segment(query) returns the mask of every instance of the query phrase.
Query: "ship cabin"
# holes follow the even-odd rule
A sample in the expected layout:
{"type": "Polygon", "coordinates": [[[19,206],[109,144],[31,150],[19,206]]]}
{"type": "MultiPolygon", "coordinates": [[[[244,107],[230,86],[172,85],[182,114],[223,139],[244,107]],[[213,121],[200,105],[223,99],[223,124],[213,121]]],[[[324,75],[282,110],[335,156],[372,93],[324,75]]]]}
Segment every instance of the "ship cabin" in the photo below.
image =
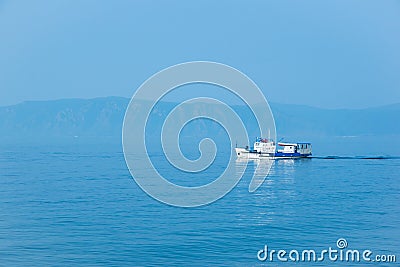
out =
{"type": "Polygon", "coordinates": [[[312,150],[311,143],[278,143],[279,148],[277,150],[276,156],[308,156],[312,154],[312,150]]]}
{"type": "Polygon", "coordinates": [[[259,153],[275,153],[275,143],[271,140],[266,139],[262,138],[257,138],[255,142],[254,141],[253,151],[259,153]]]}

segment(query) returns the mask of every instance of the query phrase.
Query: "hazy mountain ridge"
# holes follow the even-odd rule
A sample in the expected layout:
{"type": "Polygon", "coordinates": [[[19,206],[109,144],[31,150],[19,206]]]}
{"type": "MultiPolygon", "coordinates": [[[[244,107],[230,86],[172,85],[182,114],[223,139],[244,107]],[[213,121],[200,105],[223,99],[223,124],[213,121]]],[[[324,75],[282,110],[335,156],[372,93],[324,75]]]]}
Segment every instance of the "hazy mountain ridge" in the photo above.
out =
{"type": "MultiPolygon", "coordinates": [[[[106,97],[90,99],[66,99],[50,101],[31,101],[4,107],[0,107],[0,137],[19,138],[42,137],[46,138],[63,137],[120,137],[123,119],[129,99],[121,97],[106,97]]],[[[336,136],[383,135],[400,135],[400,126],[397,121],[400,114],[400,104],[357,110],[343,109],[331,110],[298,105],[294,105],[271,103],[271,108],[274,114],[278,137],[289,136],[336,136]]],[[[163,122],[166,115],[176,104],[168,102],[162,102],[157,105],[152,114],[155,115],[152,121],[154,127],[150,126],[151,130],[156,130],[163,122]]],[[[214,127],[208,128],[200,123],[194,125],[194,129],[186,131],[187,135],[200,133],[203,135],[218,129],[214,127]]],[[[234,106],[235,111],[241,116],[248,117],[248,109],[244,106],[234,106]]],[[[201,108],[213,108],[213,104],[205,103],[201,108]]],[[[249,124],[250,131],[255,130],[255,124],[249,124]]]]}
{"type": "Polygon", "coordinates": [[[125,110],[129,100],[121,97],[109,97],[105,98],[85,99],[66,99],[50,101],[34,101],[24,102],[16,105],[4,107],[0,107],[0,127],[2,136],[39,136],[43,137],[72,136],[112,136],[121,134],[121,127],[125,110]]]}

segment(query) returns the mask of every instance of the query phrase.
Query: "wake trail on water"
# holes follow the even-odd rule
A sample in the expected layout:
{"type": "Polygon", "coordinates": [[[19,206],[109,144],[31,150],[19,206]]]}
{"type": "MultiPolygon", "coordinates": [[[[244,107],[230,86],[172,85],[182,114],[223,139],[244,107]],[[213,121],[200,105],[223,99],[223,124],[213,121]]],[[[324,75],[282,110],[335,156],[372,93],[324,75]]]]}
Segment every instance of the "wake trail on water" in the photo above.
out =
{"type": "Polygon", "coordinates": [[[331,160],[334,159],[353,160],[385,160],[396,159],[400,159],[400,156],[342,156],[330,155],[328,156],[313,156],[310,158],[319,159],[327,159],[331,160]]]}

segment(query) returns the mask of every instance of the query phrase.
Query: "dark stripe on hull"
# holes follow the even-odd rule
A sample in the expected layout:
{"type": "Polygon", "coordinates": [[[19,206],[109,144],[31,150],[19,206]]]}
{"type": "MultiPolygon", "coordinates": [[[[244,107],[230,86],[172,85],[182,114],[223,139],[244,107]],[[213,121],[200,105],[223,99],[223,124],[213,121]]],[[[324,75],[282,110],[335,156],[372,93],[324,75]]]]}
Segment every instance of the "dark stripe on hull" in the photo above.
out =
{"type": "Polygon", "coordinates": [[[274,156],[277,158],[281,158],[279,157],[286,158],[292,158],[307,157],[312,155],[310,154],[306,154],[294,153],[290,153],[276,152],[274,156]]]}

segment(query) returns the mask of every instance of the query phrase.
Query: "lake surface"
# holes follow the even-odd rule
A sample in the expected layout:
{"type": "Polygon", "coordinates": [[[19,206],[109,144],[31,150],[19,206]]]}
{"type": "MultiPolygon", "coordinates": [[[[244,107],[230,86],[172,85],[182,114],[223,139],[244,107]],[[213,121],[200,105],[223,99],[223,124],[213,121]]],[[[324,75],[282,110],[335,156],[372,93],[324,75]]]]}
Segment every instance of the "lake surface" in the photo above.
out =
{"type": "MultiPolygon", "coordinates": [[[[273,266],[280,264],[278,260],[261,262],[257,258],[257,252],[263,248],[292,250],[337,248],[336,241],[340,238],[345,238],[350,249],[368,249],[377,254],[395,254],[399,263],[400,217],[400,158],[386,157],[372,159],[323,157],[300,160],[280,160],[275,162],[268,177],[261,187],[253,193],[248,192],[251,175],[259,161],[250,162],[243,178],[233,190],[219,201],[203,207],[188,209],[168,206],[153,199],[143,192],[132,179],[126,166],[120,145],[75,144],[60,145],[2,145],[0,152],[0,265],[7,266],[254,266],[262,265],[273,266]]],[[[362,266],[366,263],[351,263],[326,261],[318,263],[300,263],[305,266],[325,265],[352,266],[362,266]]],[[[215,165],[210,171],[215,174],[224,169],[225,160],[216,160],[215,165]]],[[[173,174],[173,178],[184,183],[189,179],[187,174],[173,174]]],[[[169,172],[168,165],[160,160],[158,166],[163,171],[169,172]]],[[[292,263],[282,263],[288,267],[292,263]]]]}

